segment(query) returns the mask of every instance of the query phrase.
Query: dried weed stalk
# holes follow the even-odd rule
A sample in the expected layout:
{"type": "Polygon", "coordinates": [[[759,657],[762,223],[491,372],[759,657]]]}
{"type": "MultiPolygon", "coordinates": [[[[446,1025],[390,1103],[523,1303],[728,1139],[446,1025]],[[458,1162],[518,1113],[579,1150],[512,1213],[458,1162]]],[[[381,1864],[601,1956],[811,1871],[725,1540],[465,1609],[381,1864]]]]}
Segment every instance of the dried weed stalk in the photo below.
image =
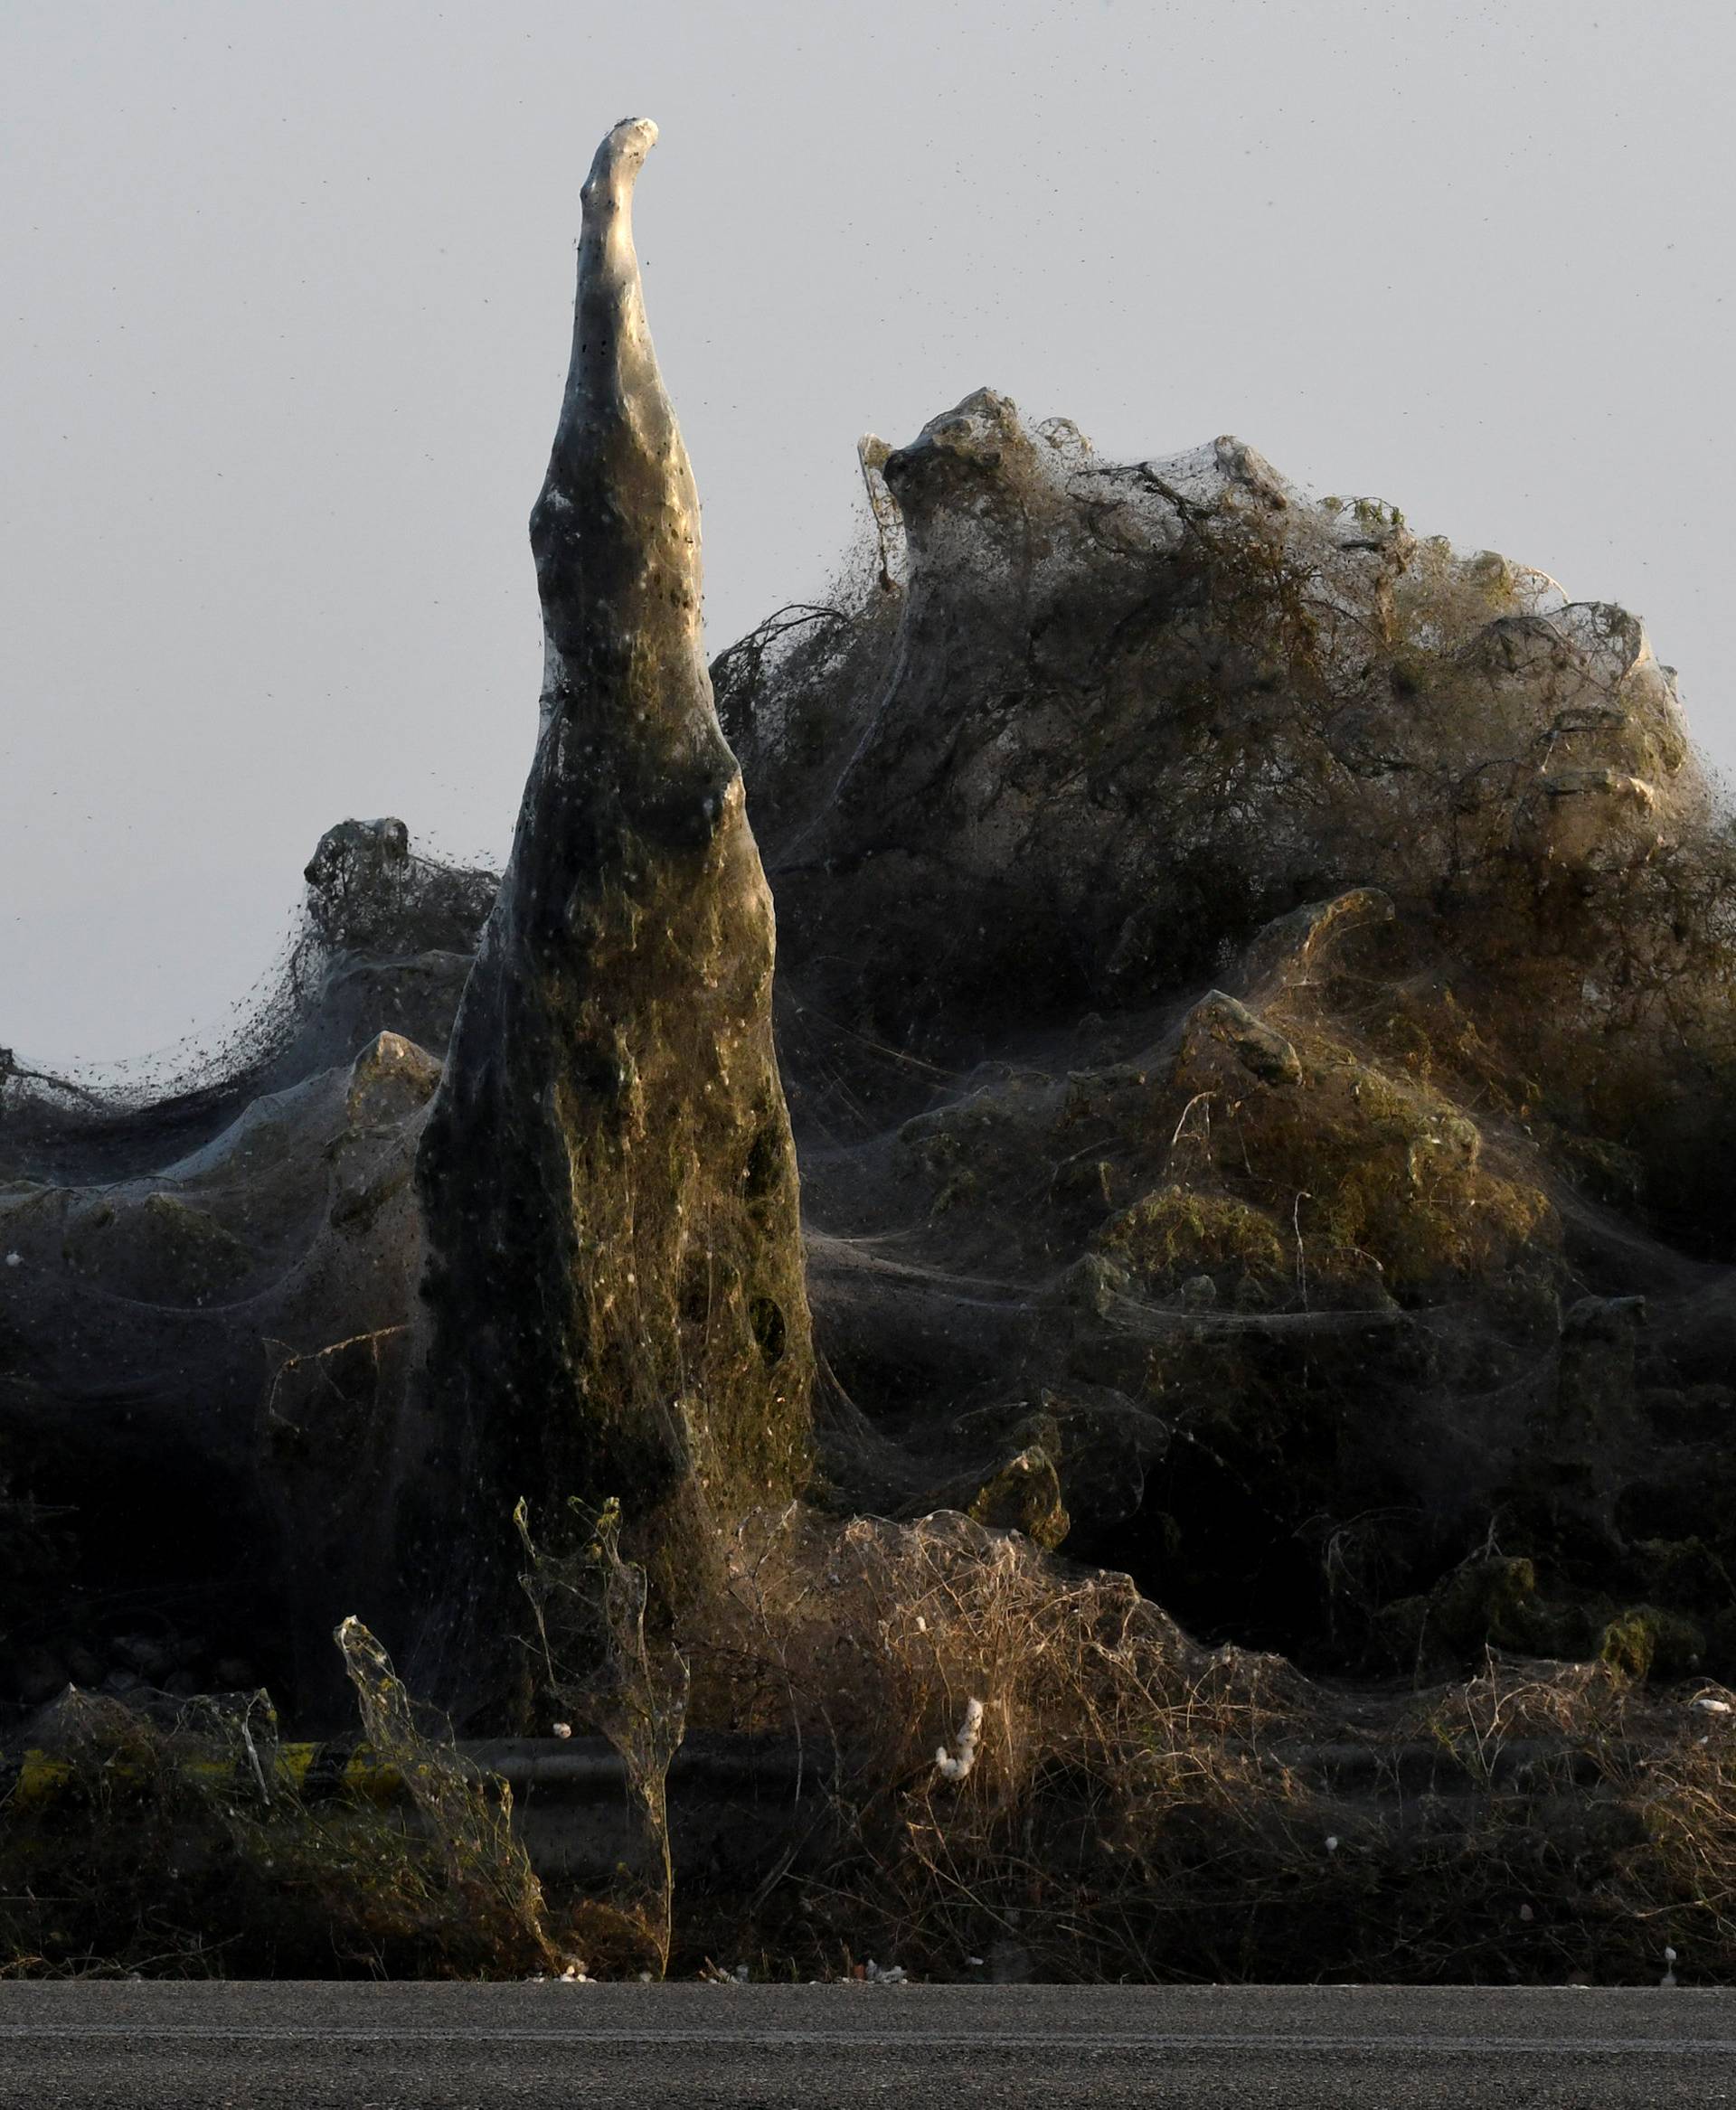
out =
{"type": "Polygon", "coordinates": [[[593,1512],[575,1501],[569,1505],[581,1530],[577,1551],[563,1555],[536,1545],[531,1534],[527,1505],[521,1500],[514,1512],[528,1567],[520,1579],[533,1608],[548,1689],[564,1714],[590,1722],[621,1757],[640,1823],[644,1865],[621,1870],[621,1891],[614,1900],[591,1900],[580,1907],[578,1920],[593,1961],[625,1963],[647,1950],[660,1975],[667,1970],[673,1931],[674,1869],[668,1823],[666,1779],[684,1732],[688,1689],[688,1663],[673,1644],[646,1634],[646,1574],[619,1552],[620,1510],[614,1502],[593,1512]]]}

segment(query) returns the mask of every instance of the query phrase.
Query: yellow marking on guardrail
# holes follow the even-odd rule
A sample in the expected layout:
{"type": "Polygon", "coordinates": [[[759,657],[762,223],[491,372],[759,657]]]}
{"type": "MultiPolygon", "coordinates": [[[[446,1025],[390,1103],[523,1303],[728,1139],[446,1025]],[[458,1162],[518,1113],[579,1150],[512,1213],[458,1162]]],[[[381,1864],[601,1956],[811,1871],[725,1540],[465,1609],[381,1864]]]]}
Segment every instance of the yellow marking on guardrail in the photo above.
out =
{"type": "MultiPolygon", "coordinates": [[[[383,1802],[398,1799],[405,1786],[400,1768],[378,1760],[364,1744],[351,1748],[339,1766],[328,1764],[337,1754],[332,1746],[307,1742],[281,1746],[276,1752],[271,1775],[273,1783],[300,1797],[307,1792],[309,1774],[315,1774],[316,1792],[383,1802]]],[[[75,1785],[80,1772],[64,1757],[32,1748],[16,1757],[0,1752],[0,1810],[26,1811],[50,1807],[75,1785]]],[[[172,1766],[194,1780],[216,1786],[231,1781],[240,1791],[257,1786],[244,1752],[239,1749],[230,1763],[208,1757],[189,1756],[170,1760],[172,1766]]],[[[148,1777],[147,1772],[117,1756],[104,1762],[101,1770],[118,1784],[148,1777]]]]}

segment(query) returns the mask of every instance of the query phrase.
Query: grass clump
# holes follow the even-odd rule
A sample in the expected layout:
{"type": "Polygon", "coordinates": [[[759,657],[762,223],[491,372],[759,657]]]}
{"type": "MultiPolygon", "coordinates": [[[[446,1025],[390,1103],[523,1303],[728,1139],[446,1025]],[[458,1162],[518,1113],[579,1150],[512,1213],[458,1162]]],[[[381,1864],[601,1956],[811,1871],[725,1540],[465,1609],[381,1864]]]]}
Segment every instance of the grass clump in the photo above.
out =
{"type": "MultiPolygon", "coordinates": [[[[1505,1166],[1471,1116],[1412,1068],[1391,1067],[1312,1020],[1294,1021],[1280,1013],[1275,1020],[1297,1052],[1301,1076],[1293,1086],[1258,1079],[1206,1035],[1184,1035],[1176,1092],[1191,1092],[1190,1105],[1210,1101],[1210,1120],[1183,1118],[1171,1158],[1187,1164],[1205,1154],[1213,1175],[1248,1209],[1288,1228],[1304,1265],[1321,1286],[1378,1287],[1401,1296],[1514,1268],[1547,1272],[1561,1246],[1556,1213],[1545,1192],[1505,1166]]],[[[1226,1210],[1220,1204],[1216,1220],[1229,1229],[1226,1210]]]]}
{"type": "Polygon", "coordinates": [[[1097,1234],[1096,1246],[1127,1267],[1148,1288],[1167,1291],[1203,1274],[1211,1276],[1221,1295],[1261,1295],[1287,1284],[1293,1267],[1278,1227],[1269,1213],[1236,1196],[1171,1183],[1145,1195],[1110,1219],[1097,1234]]]}
{"type": "MultiPolygon", "coordinates": [[[[1606,1662],[1553,1663],[1485,1652],[1477,1675],[1444,1685],[1335,1691],[1305,1680],[1277,1658],[1197,1646],[1123,1577],[1068,1568],[1023,1540],[945,1512],[905,1526],[859,1518],[842,1526],[796,1510],[736,1536],[729,1620],[695,1644],[695,1706],[748,1730],[794,1729],[832,1784],[826,1816],[805,1862],[778,1869],[731,1938],[807,1974],[841,1956],[872,1955],[931,1976],[1448,1983],[1656,1982],[1665,1944],[1677,1947],[1685,1981],[1718,1983],[1736,1968],[1736,1733],[1721,1689],[1649,1686],[1606,1662]]],[[[1512,1563],[1466,1584],[1520,1614],[1533,1593],[1512,1563]]]]}
{"type": "Polygon", "coordinates": [[[1241,1908],[1213,1926],[1218,1907],[1306,1821],[1306,1800],[1293,1776],[1261,1749],[1278,1719],[1306,1700],[1303,1683],[1271,1660],[1197,1649],[1123,1577],[1070,1572],[1050,1564],[1022,1535],[990,1531],[950,1512],[901,1526],[860,1518],[839,1529],[797,1512],[735,1547],[731,1624],[696,1653],[696,1693],[750,1729],[793,1724],[832,1774],[836,1847],[787,1890],[777,1939],[819,1953],[841,1944],[946,1976],[969,1976],[972,1955],[1044,1977],[1151,1976],[1195,1968],[1242,1975],[1252,1953],[1241,1908]]]}
{"type": "Polygon", "coordinates": [[[1604,1626],[1598,1650],[1599,1658],[1613,1673],[1632,1681],[1643,1681],[1654,1676],[1677,1678],[1688,1676],[1699,1668],[1705,1651],[1705,1638],[1697,1623],[1681,1614],[1645,1605],[1627,1609],[1604,1626]]]}
{"type": "Polygon", "coordinates": [[[0,1969],[14,1975],[326,1976],[344,1975],[508,1977],[555,1967],[561,1960],[546,1927],[541,1888],[512,1829],[511,1791],[463,1759],[444,1724],[421,1719],[373,1636],[351,1619],[338,1635],[359,1700],[365,1739],[344,1738],[310,1754],[280,1746],[275,1710],[264,1692],[137,1706],[71,1689],[33,1725],[31,1752],[10,1755],[0,1815],[0,1969]]]}

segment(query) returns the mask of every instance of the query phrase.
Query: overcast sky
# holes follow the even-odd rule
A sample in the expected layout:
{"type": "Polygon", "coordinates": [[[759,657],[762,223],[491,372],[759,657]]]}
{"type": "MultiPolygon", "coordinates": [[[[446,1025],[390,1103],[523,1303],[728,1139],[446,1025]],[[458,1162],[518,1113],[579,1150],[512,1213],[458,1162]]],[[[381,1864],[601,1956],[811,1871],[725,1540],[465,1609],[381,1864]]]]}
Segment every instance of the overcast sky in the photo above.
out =
{"type": "Polygon", "coordinates": [[[901,440],[974,386],[994,384],[1034,415],[1071,414],[1106,454],[1148,457],[1234,430],[1303,484],[1395,500],[1417,528],[1540,564],[1578,597],[1618,599],[1645,617],[1713,758],[1736,764],[1736,715],[1721,633],[1731,561],[1736,13],[1722,0],[1050,0],[995,6],[931,0],[7,0],[0,13],[0,400],[6,427],[0,550],[0,1042],[51,1065],[130,1057],[218,1027],[280,946],[317,835],[344,815],[401,815],[418,840],[457,854],[504,853],[534,730],[541,648],[524,519],[541,478],[564,372],[580,182],[599,137],[623,114],[660,122],[635,214],[652,326],[703,492],[711,646],[823,583],[852,531],[860,432],[901,440]]]}

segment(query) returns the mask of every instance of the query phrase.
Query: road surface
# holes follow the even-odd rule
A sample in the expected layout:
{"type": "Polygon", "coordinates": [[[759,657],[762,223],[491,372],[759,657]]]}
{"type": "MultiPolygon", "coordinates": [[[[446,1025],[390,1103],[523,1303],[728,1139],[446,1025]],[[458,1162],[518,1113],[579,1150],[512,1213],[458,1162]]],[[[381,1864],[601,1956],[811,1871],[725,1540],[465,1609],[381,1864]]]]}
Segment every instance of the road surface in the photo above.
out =
{"type": "Polygon", "coordinates": [[[1689,1991],[920,1987],[820,1987],[89,1983],[0,1984],[0,2104],[21,2110],[494,2110],[505,2105],[641,2110],[667,2105],[800,2105],[808,2110],[910,2105],[922,2110],[986,2110],[995,2105],[1235,2106],[1235,2110],[1405,2110],[1418,2105],[1595,2110],[1736,2102],[1736,1992],[1689,1991]]]}

